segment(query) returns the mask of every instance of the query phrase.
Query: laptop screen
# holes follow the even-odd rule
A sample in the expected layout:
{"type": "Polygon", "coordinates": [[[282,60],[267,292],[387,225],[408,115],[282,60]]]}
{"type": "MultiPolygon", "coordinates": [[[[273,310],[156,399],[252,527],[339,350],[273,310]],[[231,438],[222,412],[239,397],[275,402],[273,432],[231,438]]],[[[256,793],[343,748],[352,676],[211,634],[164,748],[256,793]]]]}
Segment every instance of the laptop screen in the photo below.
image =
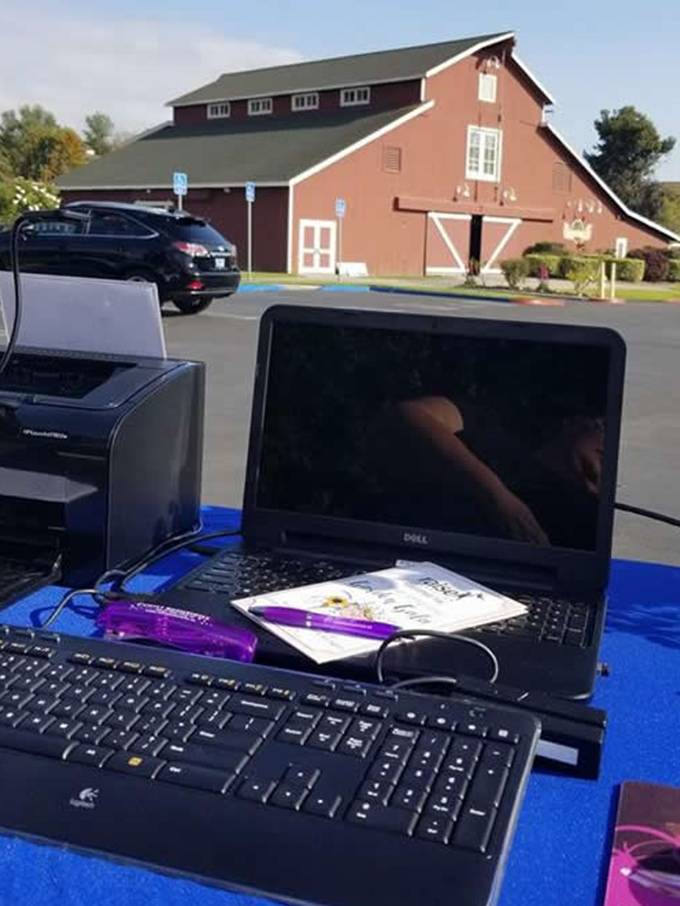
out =
{"type": "Polygon", "coordinates": [[[255,506],[271,510],[452,532],[546,547],[594,551],[596,547],[610,352],[607,347],[488,336],[467,336],[365,327],[282,322],[273,325],[255,506]]]}

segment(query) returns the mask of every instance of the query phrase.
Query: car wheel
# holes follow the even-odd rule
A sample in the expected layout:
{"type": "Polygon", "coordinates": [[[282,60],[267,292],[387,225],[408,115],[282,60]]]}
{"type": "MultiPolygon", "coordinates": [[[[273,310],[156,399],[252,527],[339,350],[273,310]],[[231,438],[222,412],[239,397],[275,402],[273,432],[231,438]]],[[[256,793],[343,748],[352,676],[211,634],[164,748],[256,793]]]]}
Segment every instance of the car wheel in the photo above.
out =
{"type": "Polygon", "coordinates": [[[185,314],[195,314],[205,310],[209,307],[213,300],[213,297],[204,297],[200,298],[195,298],[179,299],[173,300],[173,303],[179,311],[185,314]]]}
{"type": "Polygon", "coordinates": [[[162,307],[163,301],[160,295],[160,289],[153,275],[153,274],[140,270],[141,271],[132,271],[127,274],[124,279],[128,282],[151,283],[156,283],[159,296],[159,302],[162,307]]]}

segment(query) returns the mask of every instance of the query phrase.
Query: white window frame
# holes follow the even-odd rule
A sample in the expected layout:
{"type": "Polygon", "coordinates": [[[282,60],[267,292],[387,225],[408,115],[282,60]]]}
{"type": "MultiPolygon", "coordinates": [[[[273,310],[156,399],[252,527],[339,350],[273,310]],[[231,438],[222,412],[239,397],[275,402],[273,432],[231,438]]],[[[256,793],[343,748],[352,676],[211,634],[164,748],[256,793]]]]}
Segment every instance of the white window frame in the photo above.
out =
{"type": "Polygon", "coordinates": [[[341,107],[366,105],[370,103],[371,95],[371,91],[370,86],[361,86],[341,89],[340,96],[340,105],[341,107]]]}
{"type": "Polygon", "coordinates": [[[495,103],[497,96],[497,88],[498,78],[495,74],[480,72],[478,78],[478,100],[487,103],[495,103]]]}
{"type": "Polygon", "coordinates": [[[483,127],[473,125],[469,125],[467,131],[466,155],[465,159],[466,169],[466,179],[498,183],[501,177],[502,151],[502,141],[503,135],[502,130],[483,127]],[[496,139],[495,173],[489,174],[484,172],[483,168],[486,140],[486,136],[494,135],[496,139]],[[479,170],[473,170],[470,166],[470,153],[472,137],[476,132],[480,135],[479,158],[479,170]]]}
{"type": "Polygon", "coordinates": [[[209,103],[207,106],[207,118],[210,119],[229,118],[231,110],[229,101],[224,101],[220,102],[209,103]]]}
{"type": "Polygon", "coordinates": [[[248,100],[248,116],[270,115],[273,111],[273,101],[272,97],[261,97],[248,100]]]}
{"type": "Polygon", "coordinates": [[[306,92],[308,93],[293,94],[291,97],[291,110],[294,112],[302,112],[310,110],[315,110],[319,108],[319,92],[306,92]]]}

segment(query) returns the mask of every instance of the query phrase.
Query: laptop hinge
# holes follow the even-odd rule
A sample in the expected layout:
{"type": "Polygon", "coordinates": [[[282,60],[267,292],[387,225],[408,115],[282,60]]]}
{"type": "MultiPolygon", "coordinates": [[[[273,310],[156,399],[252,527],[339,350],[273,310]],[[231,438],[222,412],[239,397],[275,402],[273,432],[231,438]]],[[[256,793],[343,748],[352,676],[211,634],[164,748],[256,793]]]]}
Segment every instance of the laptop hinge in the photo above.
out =
{"type": "Polygon", "coordinates": [[[277,532],[277,541],[273,546],[289,554],[322,556],[337,560],[345,559],[361,564],[366,564],[367,569],[385,567],[399,559],[428,560],[481,582],[499,586],[549,591],[557,586],[557,570],[552,568],[498,561],[491,561],[486,558],[466,556],[443,551],[429,551],[426,557],[421,550],[392,546],[383,546],[304,533],[282,531],[277,532]]]}

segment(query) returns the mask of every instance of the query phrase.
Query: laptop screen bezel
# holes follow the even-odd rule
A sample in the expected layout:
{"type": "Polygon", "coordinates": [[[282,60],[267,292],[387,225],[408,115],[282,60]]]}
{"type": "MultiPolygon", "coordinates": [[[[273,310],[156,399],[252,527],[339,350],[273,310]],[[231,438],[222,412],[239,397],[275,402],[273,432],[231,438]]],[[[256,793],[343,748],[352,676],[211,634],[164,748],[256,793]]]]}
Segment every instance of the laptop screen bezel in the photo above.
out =
{"type": "Polygon", "coordinates": [[[356,545],[358,540],[370,548],[388,549],[406,558],[433,559],[438,553],[452,563],[457,558],[495,566],[495,572],[547,576],[561,586],[596,591],[606,586],[610,562],[625,360],[625,345],[619,334],[608,328],[536,322],[390,312],[361,309],[325,309],[308,306],[277,305],[265,310],[260,323],[242,516],[243,534],[249,541],[276,544],[292,537],[313,537],[318,540],[328,539],[330,549],[343,541],[356,545]],[[542,547],[525,543],[436,530],[421,526],[362,521],[361,539],[356,538],[357,520],[268,509],[257,506],[257,486],[262,450],[271,345],[275,326],[285,323],[452,334],[459,337],[519,340],[600,347],[609,353],[605,442],[595,550],[542,547]],[[420,542],[407,540],[405,536],[420,536],[420,542]]]}

